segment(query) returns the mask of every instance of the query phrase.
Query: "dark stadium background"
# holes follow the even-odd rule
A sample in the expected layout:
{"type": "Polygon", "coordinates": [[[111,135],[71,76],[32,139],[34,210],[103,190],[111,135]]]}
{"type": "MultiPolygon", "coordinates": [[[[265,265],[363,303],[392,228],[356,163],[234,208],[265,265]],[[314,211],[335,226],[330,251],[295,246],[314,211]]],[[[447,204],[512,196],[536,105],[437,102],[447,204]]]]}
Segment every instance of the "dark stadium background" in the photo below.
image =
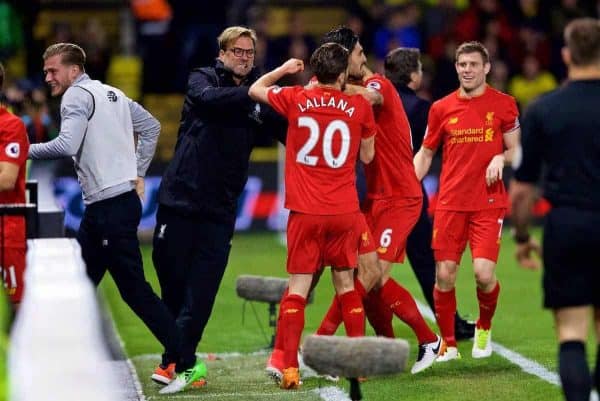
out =
{"type": "MultiPolygon", "coordinates": [[[[193,0],[0,0],[0,60],[6,65],[8,81],[5,85],[5,99],[12,111],[24,120],[32,143],[50,140],[57,135],[59,99],[50,99],[43,82],[41,54],[47,45],[56,42],[76,42],[88,52],[87,71],[91,76],[121,88],[131,97],[144,105],[161,121],[163,128],[155,158],[150,169],[141,232],[149,232],[154,224],[155,200],[162,170],[170,159],[176,136],[187,73],[191,68],[212,63],[217,52],[215,38],[225,26],[239,24],[254,28],[258,35],[256,65],[266,72],[291,56],[307,59],[323,33],[340,24],[348,25],[359,33],[371,66],[378,71],[382,71],[382,60],[387,51],[397,46],[418,47],[422,51],[425,76],[420,95],[434,101],[458,87],[453,64],[453,53],[457,44],[466,40],[480,40],[491,52],[492,70],[487,79],[491,85],[515,96],[522,112],[539,95],[561,84],[566,75],[560,59],[561,33],[566,23],[575,17],[600,15],[600,1],[585,0],[425,0],[421,1],[393,0],[316,1],[238,0],[211,1],[193,0]]],[[[278,152],[275,143],[263,143],[253,154],[249,182],[239,202],[238,230],[278,230],[286,223],[278,190],[278,152]]],[[[48,192],[66,209],[66,225],[70,233],[77,228],[83,207],[70,160],[65,160],[32,169],[31,177],[50,187],[48,192]]],[[[435,174],[426,181],[430,195],[435,200],[436,178],[435,174]]],[[[284,84],[304,83],[311,72],[307,71],[284,84]]],[[[538,215],[542,215],[548,206],[544,202],[537,204],[538,215]]]]}

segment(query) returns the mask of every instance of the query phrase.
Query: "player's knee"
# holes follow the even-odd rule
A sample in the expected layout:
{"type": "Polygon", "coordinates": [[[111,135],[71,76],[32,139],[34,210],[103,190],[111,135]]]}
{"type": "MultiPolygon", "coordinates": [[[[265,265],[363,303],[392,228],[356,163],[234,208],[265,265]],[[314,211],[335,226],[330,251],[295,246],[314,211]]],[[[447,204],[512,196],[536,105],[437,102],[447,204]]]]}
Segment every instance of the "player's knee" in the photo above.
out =
{"type": "Polygon", "coordinates": [[[364,286],[367,290],[373,287],[377,283],[381,276],[381,268],[379,265],[376,254],[374,252],[368,257],[361,257],[359,260],[359,267],[357,273],[359,279],[364,286]]]}
{"type": "Polygon", "coordinates": [[[491,286],[495,283],[496,279],[494,271],[484,270],[480,271],[475,271],[475,280],[478,287],[486,289],[491,286]]]}
{"type": "Polygon", "coordinates": [[[456,281],[457,269],[456,264],[440,262],[436,269],[436,281],[441,288],[445,289],[449,289],[453,288],[456,281]]]}

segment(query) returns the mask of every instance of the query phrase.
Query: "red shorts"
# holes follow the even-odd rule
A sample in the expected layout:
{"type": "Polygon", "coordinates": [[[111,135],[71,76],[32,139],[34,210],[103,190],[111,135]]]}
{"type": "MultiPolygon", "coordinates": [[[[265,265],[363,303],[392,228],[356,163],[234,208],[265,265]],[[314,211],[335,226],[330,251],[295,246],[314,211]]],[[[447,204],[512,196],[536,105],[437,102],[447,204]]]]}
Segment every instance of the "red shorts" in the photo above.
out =
{"type": "Polygon", "coordinates": [[[498,257],[501,239],[503,221],[506,211],[503,207],[478,211],[462,211],[436,210],[434,216],[432,246],[436,261],[451,260],[459,264],[468,240],[473,258],[484,258],[496,262],[498,257]]]}
{"type": "Polygon", "coordinates": [[[13,303],[19,303],[22,298],[24,286],[23,278],[24,274],[26,259],[26,252],[25,248],[6,247],[4,250],[4,264],[0,259],[0,266],[2,266],[2,273],[6,292],[13,303]]]}
{"type": "Polygon", "coordinates": [[[368,224],[367,223],[366,216],[362,213],[360,213],[361,217],[360,219],[361,229],[361,237],[359,247],[358,254],[361,255],[377,251],[377,245],[372,235],[368,224]]]}
{"type": "Polygon", "coordinates": [[[287,244],[288,248],[287,263],[287,272],[291,274],[313,274],[325,266],[340,268],[356,268],[359,245],[361,241],[363,224],[361,224],[362,214],[359,212],[340,215],[310,215],[291,211],[289,216],[287,230],[287,244]]]}
{"type": "Polygon", "coordinates": [[[407,239],[414,226],[418,220],[421,213],[422,203],[422,197],[416,198],[384,199],[367,199],[362,207],[365,214],[367,222],[375,239],[378,244],[377,251],[379,259],[394,263],[403,263],[405,256],[405,251],[407,239]]]}

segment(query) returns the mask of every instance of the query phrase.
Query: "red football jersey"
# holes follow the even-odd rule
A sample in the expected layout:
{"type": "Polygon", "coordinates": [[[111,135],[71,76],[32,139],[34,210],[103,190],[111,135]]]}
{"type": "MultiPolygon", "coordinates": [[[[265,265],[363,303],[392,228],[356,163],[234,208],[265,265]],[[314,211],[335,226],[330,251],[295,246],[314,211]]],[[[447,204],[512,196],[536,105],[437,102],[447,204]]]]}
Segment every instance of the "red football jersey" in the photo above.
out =
{"type": "Polygon", "coordinates": [[[276,87],[271,88],[268,93],[269,102],[275,110],[286,117],[288,121],[288,128],[286,144],[285,181],[285,207],[298,212],[320,215],[333,215],[351,213],[359,210],[355,178],[355,167],[359,151],[361,139],[373,136],[377,131],[371,106],[361,95],[349,96],[335,89],[316,87],[308,89],[298,86],[284,88],[276,87]]]}
{"type": "Polygon", "coordinates": [[[504,152],[503,134],[507,134],[519,128],[518,111],[514,98],[488,86],[480,97],[464,98],[459,96],[459,91],[454,92],[434,103],[429,111],[428,125],[423,144],[427,148],[434,150],[443,142],[442,166],[439,195],[436,208],[445,210],[468,211],[507,207],[507,197],[502,180],[488,187],[485,181],[486,169],[494,156],[504,152]]]}
{"type": "Polygon", "coordinates": [[[375,157],[371,163],[365,166],[365,170],[367,186],[367,197],[373,199],[391,198],[422,197],[422,190],[414,170],[411,132],[409,123],[400,98],[392,82],[380,74],[375,74],[366,81],[366,87],[379,92],[384,99],[383,104],[375,109],[375,115],[378,128],[375,157]]]}
{"type": "MultiPolygon", "coordinates": [[[[29,143],[25,127],[22,121],[2,107],[0,107],[0,162],[7,162],[19,165],[19,171],[15,188],[9,191],[0,191],[0,204],[15,203],[25,203],[25,174],[29,143]]],[[[4,245],[8,247],[25,247],[25,222],[24,217],[18,216],[4,216],[4,227],[6,235],[4,237],[4,245]]],[[[5,234],[1,231],[0,225],[0,237],[5,234]]]]}

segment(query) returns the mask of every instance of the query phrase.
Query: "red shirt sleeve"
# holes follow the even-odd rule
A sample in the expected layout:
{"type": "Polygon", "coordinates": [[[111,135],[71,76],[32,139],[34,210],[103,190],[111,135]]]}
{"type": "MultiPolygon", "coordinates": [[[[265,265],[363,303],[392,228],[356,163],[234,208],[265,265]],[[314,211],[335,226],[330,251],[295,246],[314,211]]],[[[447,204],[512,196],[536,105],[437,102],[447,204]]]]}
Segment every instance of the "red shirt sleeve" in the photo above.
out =
{"type": "Polygon", "coordinates": [[[438,109],[434,103],[430,109],[427,126],[425,134],[422,145],[429,149],[433,150],[437,149],[441,142],[443,133],[442,126],[442,122],[439,116],[438,109]]]}
{"type": "Polygon", "coordinates": [[[519,113],[515,99],[512,97],[508,97],[507,105],[503,109],[503,114],[501,118],[501,127],[502,133],[507,133],[516,129],[520,127],[519,117],[519,113]]]}
{"type": "Polygon", "coordinates": [[[23,165],[27,159],[29,147],[29,143],[24,123],[20,119],[15,117],[14,119],[11,119],[10,123],[5,124],[0,133],[0,162],[8,162],[19,165],[23,165]]]}
{"type": "Polygon", "coordinates": [[[284,116],[287,116],[290,108],[293,104],[294,96],[298,89],[302,89],[299,87],[285,87],[273,86],[268,89],[267,95],[270,105],[279,113],[284,116]]]}
{"type": "Polygon", "coordinates": [[[376,124],[373,110],[370,104],[366,100],[363,102],[364,116],[364,121],[363,128],[361,136],[363,139],[373,137],[377,132],[377,126],[376,124]]]}

